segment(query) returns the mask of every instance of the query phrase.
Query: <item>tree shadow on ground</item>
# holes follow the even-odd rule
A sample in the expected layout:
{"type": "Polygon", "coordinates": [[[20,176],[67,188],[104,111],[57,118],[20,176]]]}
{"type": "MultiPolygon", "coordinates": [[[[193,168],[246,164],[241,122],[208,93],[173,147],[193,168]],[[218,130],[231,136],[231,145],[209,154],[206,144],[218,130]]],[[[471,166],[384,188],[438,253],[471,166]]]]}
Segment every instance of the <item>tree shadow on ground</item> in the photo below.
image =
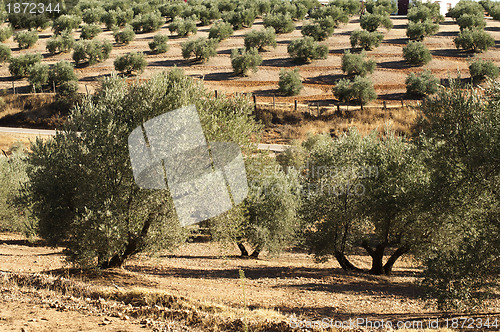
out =
{"type": "Polygon", "coordinates": [[[384,39],[382,43],[389,44],[398,44],[405,45],[407,44],[409,39],[407,38],[394,38],[392,39],[384,39]]]}
{"type": "MultiPolygon", "coordinates": [[[[20,239],[18,240],[0,240],[0,245],[15,245],[19,246],[36,247],[43,247],[48,245],[42,240],[36,240],[30,241],[26,239],[20,239]]],[[[57,254],[59,253],[55,253],[53,254],[57,254]]]]}
{"type": "Polygon", "coordinates": [[[296,62],[292,59],[288,57],[286,58],[277,58],[267,59],[263,60],[260,66],[266,67],[292,67],[299,66],[302,64],[297,62],[296,62]]]}
{"type": "Polygon", "coordinates": [[[496,32],[500,31],[500,27],[485,27],[484,30],[487,31],[496,32]]]}
{"type": "Polygon", "coordinates": [[[415,97],[407,95],[406,93],[384,93],[378,95],[378,99],[381,100],[419,100],[421,99],[416,99],[415,97]]]}
{"type": "Polygon", "coordinates": [[[233,72],[216,72],[214,73],[208,73],[204,75],[204,80],[207,81],[219,81],[232,80],[238,78],[233,72]]]}
{"type": "Polygon", "coordinates": [[[192,62],[183,60],[175,60],[165,59],[167,60],[162,60],[150,62],[148,65],[150,67],[172,67],[176,66],[179,67],[188,67],[193,64],[192,62]]]}
{"type": "Polygon", "coordinates": [[[100,74],[87,76],[80,79],[81,82],[93,82],[98,81],[98,80],[106,77],[110,77],[112,75],[108,73],[109,74],[100,74]]]}
{"type": "Polygon", "coordinates": [[[467,58],[472,56],[475,54],[471,52],[464,52],[459,50],[455,48],[456,49],[443,49],[431,50],[431,54],[434,56],[451,57],[467,58]]]}
{"type": "Polygon", "coordinates": [[[396,24],[398,25],[393,25],[393,28],[391,29],[405,29],[407,28],[407,24],[396,24]]]}
{"type": "Polygon", "coordinates": [[[390,61],[376,63],[378,68],[391,69],[405,69],[412,68],[403,60],[396,60],[394,61],[390,61]]]}
{"type": "Polygon", "coordinates": [[[345,77],[344,75],[340,74],[328,74],[324,75],[321,75],[304,79],[303,83],[312,84],[336,84],[337,81],[345,77]]]}
{"type": "Polygon", "coordinates": [[[454,31],[442,31],[437,33],[433,36],[453,37],[454,37],[458,35],[458,32],[454,31]]]}

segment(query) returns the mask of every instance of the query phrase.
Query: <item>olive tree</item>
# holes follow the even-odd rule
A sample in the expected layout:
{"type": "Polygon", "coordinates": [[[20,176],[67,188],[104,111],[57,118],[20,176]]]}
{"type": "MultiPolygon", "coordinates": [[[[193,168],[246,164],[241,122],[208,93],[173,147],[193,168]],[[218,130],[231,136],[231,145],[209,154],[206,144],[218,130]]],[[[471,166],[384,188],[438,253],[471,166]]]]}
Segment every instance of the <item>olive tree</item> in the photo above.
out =
{"type": "Polygon", "coordinates": [[[167,43],[168,41],[168,35],[158,34],[154,36],[152,41],[148,43],[149,46],[152,52],[157,54],[162,53],[164,53],[168,51],[169,47],[167,43]]]}
{"type": "Polygon", "coordinates": [[[112,49],[112,45],[109,41],[89,40],[85,40],[77,43],[74,45],[73,59],[78,66],[81,63],[86,63],[89,65],[93,65],[97,63],[107,60],[112,49]]]}
{"type": "Polygon", "coordinates": [[[231,53],[231,63],[233,70],[236,75],[248,76],[250,70],[257,73],[258,67],[262,62],[262,57],[258,54],[258,50],[255,48],[245,49],[239,48],[241,49],[233,49],[231,53]]]}
{"type": "Polygon", "coordinates": [[[279,14],[270,14],[265,16],[263,22],[266,28],[270,27],[274,28],[275,32],[278,34],[288,33],[293,31],[295,29],[295,25],[290,15],[278,13],[279,14]]]}
{"type": "Polygon", "coordinates": [[[279,88],[278,90],[285,95],[291,96],[299,94],[303,87],[302,80],[298,68],[293,70],[281,70],[279,76],[279,83],[278,81],[279,88]]]}
{"type": "Polygon", "coordinates": [[[373,73],[376,67],[376,62],[374,59],[366,57],[366,52],[363,50],[360,54],[352,53],[348,49],[342,57],[341,68],[344,73],[348,75],[359,75],[364,77],[368,74],[373,73]]]}
{"type": "Polygon", "coordinates": [[[216,56],[216,50],[218,46],[218,40],[214,39],[208,39],[204,37],[200,37],[195,39],[193,38],[181,43],[182,55],[184,59],[188,59],[194,55],[195,60],[205,62],[211,57],[216,56]]]}
{"type": "Polygon", "coordinates": [[[483,30],[479,29],[463,29],[454,40],[457,49],[462,49],[469,52],[480,52],[487,51],[491,47],[495,46],[495,41],[493,37],[489,34],[483,30]]]}
{"type": "Polygon", "coordinates": [[[369,78],[359,76],[355,76],[353,80],[346,79],[342,79],[338,81],[336,85],[333,89],[334,95],[341,101],[346,102],[350,102],[354,101],[362,105],[367,103],[377,98],[377,95],[374,88],[373,83],[369,78]]]}
{"type": "Polygon", "coordinates": [[[27,77],[29,73],[30,68],[36,64],[41,62],[42,56],[38,53],[33,54],[31,53],[27,53],[14,57],[9,58],[10,65],[9,63],[9,71],[11,75],[18,78],[23,77],[27,77]]]}
{"type": "Polygon", "coordinates": [[[142,73],[147,65],[147,62],[143,53],[141,52],[132,52],[127,54],[119,56],[114,60],[114,66],[116,70],[127,75],[131,75],[133,71],[138,74],[142,73]]]}
{"type": "Polygon", "coordinates": [[[384,37],[382,33],[376,31],[372,32],[369,32],[365,30],[356,30],[351,33],[350,39],[351,47],[354,48],[358,45],[363,49],[368,51],[373,49],[379,46],[384,37]]]}
{"type": "Polygon", "coordinates": [[[26,49],[31,47],[35,45],[38,40],[38,35],[37,31],[23,31],[18,33],[17,33],[14,38],[14,42],[15,40],[17,42],[20,49],[26,49]]]}
{"type": "Polygon", "coordinates": [[[210,98],[203,86],[177,69],[166,73],[161,73],[144,82],[137,82],[131,85],[113,75],[105,79],[98,93],[75,107],[64,126],[55,136],[47,140],[37,140],[31,147],[32,152],[28,159],[27,174],[29,181],[21,196],[38,221],[39,233],[50,245],[64,246],[69,261],[78,266],[105,268],[121,266],[129,257],[141,252],[155,252],[164,248],[172,248],[186,239],[187,230],[181,227],[177,218],[169,190],[150,190],[140,188],[134,180],[128,149],[128,138],[130,133],[145,121],[180,107],[193,104],[197,107],[204,132],[208,141],[228,141],[238,144],[245,152],[253,148],[252,138],[260,128],[251,117],[253,107],[247,98],[210,98]]]}
{"type": "Polygon", "coordinates": [[[234,32],[230,23],[225,22],[221,21],[219,21],[214,24],[213,24],[209,30],[209,38],[212,39],[217,39],[221,41],[228,38],[233,35],[234,32]]]}
{"type": "Polygon", "coordinates": [[[361,28],[371,32],[375,31],[381,26],[385,27],[388,30],[392,29],[393,25],[393,24],[389,16],[390,15],[378,14],[372,14],[368,13],[366,14],[365,14],[361,17],[360,22],[361,28]]]}
{"type": "Polygon", "coordinates": [[[0,44],[0,63],[2,63],[10,59],[11,53],[11,49],[7,46],[3,44],[0,44]]]}
{"type": "Polygon", "coordinates": [[[499,75],[500,70],[498,66],[496,66],[494,62],[480,59],[476,59],[469,64],[469,69],[472,80],[476,82],[484,80],[488,77],[492,79],[496,79],[499,75]]]}
{"type": "Polygon", "coordinates": [[[403,49],[403,56],[408,64],[415,66],[420,66],[426,64],[432,60],[432,56],[428,48],[421,42],[414,41],[410,41],[403,49]]]}
{"type": "Polygon", "coordinates": [[[410,73],[407,77],[405,81],[406,85],[407,94],[417,96],[424,96],[433,94],[437,92],[439,84],[439,79],[434,76],[428,69],[419,75],[414,73],[410,73]]]}
{"type": "Polygon", "coordinates": [[[260,30],[253,30],[244,35],[244,44],[247,49],[255,48],[259,51],[264,51],[267,46],[270,46],[276,48],[277,45],[276,40],[276,34],[274,28],[270,27],[260,30]]]}
{"type": "Polygon", "coordinates": [[[55,35],[48,39],[46,43],[46,47],[47,51],[51,54],[55,54],[64,52],[69,52],[73,48],[75,41],[70,32],[64,31],[59,35],[55,35]]]}
{"type": "Polygon", "coordinates": [[[299,39],[295,39],[289,44],[287,48],[288,52],[292,58],[296,61],[301,62],[309,62],[313,60],[320,59],[326,59],[328,54],[328,47],[315,41],[312,37],[306,37],[299,39]]]}

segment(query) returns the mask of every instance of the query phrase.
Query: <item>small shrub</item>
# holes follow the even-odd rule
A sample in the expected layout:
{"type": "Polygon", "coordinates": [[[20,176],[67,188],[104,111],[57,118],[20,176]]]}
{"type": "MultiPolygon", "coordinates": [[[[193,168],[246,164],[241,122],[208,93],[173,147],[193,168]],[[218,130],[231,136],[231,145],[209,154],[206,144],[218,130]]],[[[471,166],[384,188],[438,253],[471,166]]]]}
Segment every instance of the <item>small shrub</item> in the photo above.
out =
{"type": "Polygon", "coordinates": [[[340,8],[346,13],[349,15],[354,15],[359,13],[361,5],[360,1],[354,0],[334,0],[330,2],[333,6],[340,8]]]}
{"type": "Polygon", "coordinates": [[[389,15],[397,11],[397,5],[396,1],[388,0],[368,0],[365,4],[366,10],[368,13],[377,14],[385,14],[389,15]]]}
{"type": "Polygon", "coordinates": [[[295,25],[290,15],[288,14],[281,14],[272,14],[268,15],[264,18],[263,23],[265,27],[273,27],[276,33],[279,34],[287,33],[291,32],[295,29],[295,25]]]}
{"type": "Polygon", "coordinates": [[[49,53],[54,54],[65,52],[69,52],[74,45],[75,41],[70,32],[65,31],[59,35],[55,35],[48,39],[46,43],[46,48],[49,53]]]}
{"type": "Polygon", "coordinates": [[[134,18],[130,24],[133,28],[134,32],[139,33],[144,33],[156,31],[161,27],[164,22],[164,20],[159,12],[151,12],[144,15],[140,14],[134,18]]]}
{"type": "Polygon", "coordinates": [[[82,26],[82,28],[80,38],[83,39],[88,39],[86,40],[92,39],[102,32],[102,30],[98,25],[94,24],[86,24],[82,26]]]}
{"type": "Polygon", "coordinates": [[[439,85],[439,81],[428,69],[418,76],[414,73],[410,73],[407,77],[405,82],[406,86],[407,94],[417,96],[421,96],[430,95],[436,93],[439,85]]]}
{"type": "Polygon", "coordinates": [[[32,30],[33,31],[24,31],[17,33],[13,40],[17,42],[20,49],[26,49],[32,47],[38,40],[38,34],[36,31],[32,30]]]}
{"type": "Polygon", "coordinates": [[[262,59],[258,52],[257,48],[251,48],[249,49],[233,49],[231,53],[231,63],[234,73],[241,76],[247,76],[250,70],[254,72],[258,71],[257,67],[262,63],[262,59]]]}
{"type": "Polygon", "coordinates": [[[220,41],[221,41],[228,38],[233,35],[234,32],[230,23],[225,22],[221,21],[217,21],[210,29],[208,38],[212,39],[216,39],[220,41]]]}
{"type": "Polygon", "coordinates": [[[325,40],[333,34],[334,30],[335,24],[334,20],[330,17],[324,17],[326,18],[321,18],[313,21],[313,23],[305,24],[302,28],[301,32],[303,36],[309,36],[313,37],[317,41],[321,41],[325,40]]]}
{"type": "Polygon", "coordinates": [[[276,34],[274,28],[270,27],[260,30],[253,30],[246,34],[244,38],[244,44],[246,49],[255,48],[259,51],[263,51],[266,47],[270,46],[274,48],[277,46],[276,39],[276,34]]]}
{"type": "Polygon", "coordinates": [[[7,46],[3,44],[0,44],[0,63],[4,63],[6,61],[10,59],[11,53],[11,49],[7,46]]]}
{"type": "Polygon", "coordinates": [[[112,45],[109,41],[105,41],[91,40],[92,41],[84,40],[86,41],[81,41],[75,44],[73,55],[73,59],[77,65],[87,62],[88,65],[93,65],[100,62],[104,61],[108,58],[110,53],[112,49],[112,45]]]}
{"type": "Polygon", "coordinates": [[[141,52],[132,52],[125,55],[119,56],[114,60],[114,66],[116,70],[129,76],[133,71],[140,75],[144,70],[147,64],[144,54],[141,52]]]}
{"type": "Polygon", "coordinates": [[[351,33],[350,39],[351,47],[354,48],[358,45],[362,48],[366,50],[372,50],[379,46],[384,37],[382,33],[378,32],[369,32],[365,30],[356,30],[351,33]]]}
{"type": "Polygon", "coordinates": [[[31,85],[37,90],[40,90],[47,84],[49,76],[48,71],[49,71],[49,67],[47,64],[37,63],[30,67],[28,75],[28,80],[31,85]]]}
{"type": "Polygon", "coordinates": [[[281,70],[279,76],[279,91],[285,95],[289,96],[298,95],[303,88],[301,77],[297,68],[293,70],[281,70]]]}
{"type": "Polygon", "coordinates": [[[348,49],[344,54],[342,58],[342,66],[341,64],[342,71],[348,75],[356,75],[365,76],[370,73],[373,73],[376,67],[376,61],[372,59],[368,59],[364,50],[358,54],[352,54],[348,49]]]}
{"type": "Polygon", "coordinates": [[[29,73],[30,68],[41,61],[42,57],[39,53],[34,54],[30,53],[26,53],[15,57],[10,57],[9,71],[13,77],[27,77],[29,73]]]}
{"type": "Polygon", "coordinates": [[[5,27],[0,27],[0,42],[3,42],[12,36],[13,32],[12,28],[9,26],[3,26],[5,27]]]}
{"type": "Polygon", "coordinates": [[[389,16],[390,15],[378,14],[374,14],[366,13],[361,17],[360,22],[361,27],[366,30],[370,32],[376,31],[380,26],[384,27],[388,30],[392,29],[393,25],[393,24],[389,16]]]}
{"type": "Polygon", "coordinates": [[[119,44],[127,45],[132,41],[135,39],[135,33],[131,27],[126,27],[124,30],[120,31],[116,31],[113,35],[116,43],[119,44]]]}
{"type": "Polygon", "coordinates": [[[62,97],[70,100],[75,97],[76,93],[78,90],[78,82],[76,81],[67,81],[63,83],[56,89],[56,93],[58,97],[62,97]]]}
{"type": "Polygon", "coordinates": [[[297,61],[304,62],[309,62],[313,60],[320,59],[326,59],[328,54],[328,48],[326,45],[322,45],[317,42],[311,37],[303,37],[305,38],[292,40],[292,41],[288,46],[288,52],[292,58],[293,58],[297,61]]]}
{"type": "Polygon", "coordinates": [[[409,22],[408,25],[406,34],[410,40],[422,41],[426,37],[437,33],[439,29],[439,25],[434,23],[430,20],[427,20],[423,22],[409,22]]]}
{"type": "Polygon", "coordinates": [[[330,4],[331,5],[317,7],[311,10],[309,17],[313,19],[330,18],[335,22],[335,27],[339,26],[342,23],[346,23],[349,21],[349,17],[347,13],[341,8],[330,4]]]}
{"type": "Polygon", "coordinates": [[[70,62],[66,61],[60,61],[55,64],[49,68],[48,75],[48,82],[50,86],[54,85],[58,87],[66,82],[73,81],[77,81],[77,77],[74,71],[74,67],[70,62]]]}
{"type": "Polygon", "coordinates": [[[101,7],[97,7],[99,8],[88,8],[83,11],[82,16],[82,20],[87,24],[95,24],[100,22],[102,17],[105,12],[101,7]]]}
{"type": "Polygon", "coordinates": [[[181,42],[182,55],[184,59],[188,59],[194,55],[196,61],[200,61],[205,62],[211,57],[216,56],[216,50],[218,45],[218,41],[214,39],[209,39],[202,37],[195,39],[190,39],[182,43],[181,42]]]}
{"type": "Polygon", "coordinates": [[[432,57],[429,50],[423,43],[414,41],[410,41],[403,49],[403,56],[407,62],[407,63],[411,65],[418,66],[426,64],[431,61],[432,57]]]}
{"type": "Polygon", "coordinates": [[[463,15],[465,14],[472,15],[483,16],[484,14],[484,9],[478,2],[469,0],[460,0],[454,7],[449,10],[447,15],[455,19],[457,19],[463,15]]]}
{"type": "Polygon", "coordinates": [[[52,26],[55,34],[60,34],[64,31],[66,31],[66,30],[70,32],[75,29],[80,25],[81,19],[79,16],[71,15],[62,15],[55,19],[52,26]]]}
{"type": "Polygon", "coordinates": [[[356,76],[352,81],[347,79],[343,79],[339,80],[333,90],[336,97],[341,101],[345,102],[349,102],[353,101],[361,104],[365,104],[377,98],[377,95],[374,88],[371,80],[367,78],[359,76],[356,76]]]}
{"type": "Polygon", "coordinates": [[[492,79],[496,79],[499,75],[499,68],[491,61],[484,60],[480,59],[477,59],[472,62],[469,65],[470,74],[473,81],[478,82],[483,80],[487,77],[492,79]]]}
{"type": "Polygon", "coordinates": [[[408,20],[415,23],[420,22],[424,22],[430,20],[435,23],[439,23],[444,21],[444,17],[440,13],[440,8],[439,3],[436,7],[432,5],[436,3],[419,3],[417,6],[413,7],[408,10],[408,20]]]}
{"type": "Polygon", "coordinates": [[[149,46],[152,52],[158,54],[167,52],[169,47],[167,43],[168,41],[168,35],[158,34],[153,37],[153,41],[149,42],[149,46]]]}
{"type": "Polygon", "coordinates": [[[475,28],[482,29],[486,26],[486,22],[484,18],[484,15],[476,15],[464,14],[459,17],[456,21],[459,26],[461,31],[462,31],[467,28],[471,29],[475,28]]]}
{"type": "Polygon", "coordinates": [[[194,20],[190,19],[183,19],[177,16],[169,26],[169,31],[172,33],[176,32],[179,36],[187,36],[189,33],[196,34],[197,30],[196,23],[194,20]]]}
{"type": "Polygon", "coordinates": [[[487,49],[495,45],[495,41],[491,35],[482,30],[478,29],[464,29],[463,31],[459,32],[458,36],[453,40],[458,50],[461,48],[466,51],[480,52],[489,50],[487,49]]]}
{"type": "Polygon", "coordinates": [[[233,11],[225,13],[223,17],[224,21],[230,23],[234,30],[238,30],[244,27],[248,28],[252,26],[254,22],[256,17],[256,11],[252,8],[243,9],[238,8],[238,10],[233,11]]]}

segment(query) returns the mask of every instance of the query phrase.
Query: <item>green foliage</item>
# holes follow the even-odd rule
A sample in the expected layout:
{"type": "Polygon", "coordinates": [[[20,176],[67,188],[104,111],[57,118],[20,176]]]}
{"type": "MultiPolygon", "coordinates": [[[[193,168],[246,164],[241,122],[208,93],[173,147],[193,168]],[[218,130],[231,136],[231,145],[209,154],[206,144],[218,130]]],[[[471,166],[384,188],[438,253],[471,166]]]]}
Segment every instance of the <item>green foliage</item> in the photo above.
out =
{"type": "Polygon", "coordinates": [[[183,11],[186,6],[187,5],[183,2],[176,2],[172,3],[167,3],[159,7],[162,16],[166,17],[168,19],[172,20],[178,17],[182,16],[183,11]]]}
{"type": "Polygon", "coordinates": [[[164,53],[168,51],[169,47],[167,43],[168,41],[168,36],[163,34],[158,34],[154,36],[152,41],[148,43],[149,46],[152,52],[157,54],[162,53],[164,53]]]}
{"type": "Polygon", "coordinates": [[[225,22],[221,21],[218,21],[214,24],[213,24],[209,30],[209,34],[208,38],[212,39],[216,39],[220,41],[224,40],[228,38],[233,35],[234,32],[230,23],[225,22]]]}
{"type": "Polygon", "coordinates": [[[41,61],[42,57],[41,54],[37,53],[33,54],[34,53],[27,53],[14,57],[10,57],[9,71],[11,75],[17,78],[23,77],[27,77],[29,73],[30,68],[41,61]]]}
{"type": "Polygon", "coordinates": [[[340,7],[330,4],[326,6],[320,6],[313,9],[312,10],[309,16],[313,19],[320,19],[330,17],[335,23],[335,27],[339,26],[342,23],[346,24],[349,20],[349,16],[347,12],[346,12],[340,7]]]}
{"type": "Polygon", "coordinates": [[[500,3],[499,5],[498,3],[494,5],[489,12],[490,16],[495,20],[500,21],[500,3]]]}
{"type": "Polygon", "coordinates": [[[62,15],[53,21],[52,27],[56,35],[60,34],[64,31],[66,31],[66,30],[70,32],[75,29],[78,28],[81,22],[81,18],[79,16],[73,15],[62,15]]]}
{"type": "Polygon", "coordinates": [[[37,90],[41,90],[43,86],[47,84],[49,77],[49,67],[47,64],[37,63],[30,67],[28,75],[28,80],[31,85],[37,90]]]}
{"type": "Polygon", "coordinates": [[[416,6],[409,8],[407,16],[409,21],[416,23],[420,22],[424,22],[430,20],[435,23],[439,23],[444,21],[444,17],[440,13],[440,8],[439,4],[435,3],[425,2],[426,3],[419,2],[416,6]]]}
{"type": "Polygon", "coordinates": [[[288,14],[283,14],[280,13],[276,14],[271,14],[264,16],[263,23],[266,28],[273,27],[277,34],[289,33],[295,30],[295,25],[290,15],[288,14]]]}
{"type": "Polygon", "coordinates": [[[319,41],[325,40],[333,34],[335,25],[336,25],[334,21],[331,17],[322,18],[312,21],[314,22],[303,25],[301,32],[303,36],[310,36],[314,38],[314,40],[319,41]]]}
{"type": "Polygon", "coordinates": [[[500,87],[499,82],[492,82],[488,89],[476,89],[459,82],[452,80],[449,88],[440,89],[437,95],[430,99],[425,99],[420,108],[422,112],[422,133],[419,138],[419,144],[428,147],[428,156],[426,160],[432,170],[432,187],[424,206],[439,222],[437,230],[445,230],[445,235],[436,236],[437,242],[422,254],[422,258],[426,263],[423,284],[427,289],[431,297],[435,299],[440,310],[472,311],[487,304],[484,298],[493,297],[499,285],[498,273],[500,250],[500,226],[498,222],[500,197],[498,187],[500,156],[500,109],[499,105],[500,87]]]}
{"type": "Polygon", "coordinates": [[[231,24],[234,30],[238,30],[244,27],[248,28],[252,26],[254,22],[256,17],[256,11],[252,8],[248,8],[246,9],[242,8],[238,8],[236,11],[226,12],[223,16],[223,20],[231,24]]]}
{"type": "Polygon", "coordinates": [[[73,81],[77,81],[77,77],[74,71],[74,67],[70,62],[66,61],[60,61],[50,67],[48,73],[48,82],[49,86],[54,86],[59,87],[63,84],[67,82],[73,81]]]}
{"type": "Polygon", "coordinates": [[[17,13],[11,12],[13,13],[8,14],[8,19],[10,23],[14,29],[41,29],[43,30],[49,27],[51,22],[51,16],[47,13],[33,15],[33,14],[21,12],[22,13],[17,13]]]}
{"type": "Polygon", "coordinates": [[[375,14],[367,13],[360,17],[360,24],[362,28],[370,32],[376,31],[380,26],[384,27],[388,30],[392,29],[393,25],[393,24],[388,14],[375,14]]]}
{"type": "Polygon", "coordinates": [[[320,59],[326,59],[328,54],[328,47],[317,42],[311,37],[305,37],[301,39],[295,39],[289,44],[287,49],[289,54],[295,61],[304,62],[309,62],[313,60],[320,59]]]}
{"type": "Polygon", "coordinates": [[[362,49],[370,51],[379,46],[384,37],[382,33],[374,31],[375,32],[369,32],[365,30],[356,30],[351,33],[350,39],[351,47],[355,48],[358,44],[362,49]]]}
{"type": "Polygon", "coordinates": [[[481,81],[488,77],[492,79],[496,79],[499,75],[499,69],[494,62],[486,60],[481,59],[477,58],[469,64],[469,68],[471,77],[475,82],[481,81]]]}
{"type": "Polygon", "coordinates": [[[333,6],[335,6],[341,8],[346,13],[351,16],[359,13],[361,5],[360,1],[354,0],[334,0],[330,2],[333,6]]]}
{"type": "Polygon", "coordinates": [[[495,41],[491,35],[487,33],[483,30],[477,29],[463,29],[454,40],[454,42],[458,50],[461,48],[465,51],[474,52],[480,52],[487,51],[491,47],[495,46],[495,41]]]}
{"type": "Polygon", "coordinates": [[[210,24],[214,21],[221,18],[221,14],[218,10],[218,9],[213,3],[211,7],[205,7],[208,5],[208,1],[203,7],[198,14],[199,19],[202,26],[206,26],[210,24]]]}
{"type": "Polygon", "coordinates": [[[134,40],[136,36],[134,31],[131,27],[127,27],[121,31],[116,31],[113,35],[115,40],[117,44],[122,44],[127,45],[132,41],[134,40]]]}
{"type": "Polygon", "coordinates": [[[420,66],[426,64],[432,60],[432,56],[427,47],[423,43],[415,41],[409,41],[407,45],[403,49],[403,56],[408,64],[415,66],[420,66]]]}
{"type": "Polygon", "coordinates": [[[422,41],[425,37],[436,34],[439,30],[439,25],[434,23],[430,19],[422,22],[409,22],[407,28],[406,34],[410,40],[422,41]]]}
{"type": "Polygon", "coordinates": [[[300,74],[297,68],[293,70],[281,70],[279,76],[279,90],[283,95],[291,96],[298,95],[303,88],[302,81],[300,74]]]}
{"type": "Polygon", "coordinates": [[[231,63],[233,70],[236,75],[244,76],[248,76],[250,70],[255,72],[259,69],[257,68],[262,62],[262,57],[258,54],[258,50],[255,48],[244,49],[240,48],[241,49],[233,49],[231,53],[231,63]]]}
{"type": "Polygon", "coordinates": [[[38,35],[37,31],[21,31],[15,35],[14,40],[15,41],[17,42],[20,49],[26,49],[31,47],[35,45],[35,44],[38,40],[38,35]]]}
{"type": "Polygon", "coordinates": [[[197,31],[196,22],[192,19],[183,19],[177,16],[169,26],[169,31],[172,33],[176,32],[179,36],[186,36],[191,33],[195,35],[197,31]]]}
{"type": "Polygon", "coordinates": [[[148,190],[139,188],[134,181],[128,149],[128,137],[131,131],[142,124],[146,120],[183,106],[194,104],[198,109],[202,125],[209,141],[227,141],[236,143],[246,150],[251,148],[253,136],[258,133],[259,128],[251,117],[253,107],[247,98],[210,98],[204,87],[177,69],[167,73],[159,74],[144,82],[130,85],[115,76],[105,79],[98,93],[75,108],[61,131],[51,139],[35,141],[28,162],[28,177],[30,181],[23,194],[24,199],[39,222],[40,235],[51,245],[63,245],[69,261],[78,266],[103,268],[120,266],[131,256],[141,252],[153,253],[166,248],[173,248],[186,240],[187,231],[181,227],[177,219],[169,190],[148,190]]]}
{"type": "Polygon", "coordinates": [[[405,82],[406,84],[406,88],[407,94],[417,96],[424,96],[433,94],[438,91],[439,81],[428,69],[419,75],[414,73],[410,73],[407,77],[405,82]]]}
{"type": "Polygon", "coordinates": [[[366,9],[368,13],[377,14],[385,14],[389,15],[397,11],[397,3],[396,1],[388,0],[368,0],[365,4],[366,9]]]}
{"type": "Polygon", "coordinates": [[[30,219],[25,210],[15,206],[14,202],[19,190],[27,183],[26,166],[26,155],[22,150],[21,142],[12,146],[9,150],[10,155],[6,158],[3,154],[0,158],[0,231],[5,232],[23,232],[33,236],[31,234],[33,224],[30,221],[30,219]]]}
{"type": "Polygon", "coordinates": [[[10,47],[7,46],[3,44],[0,44],[0,63],[4,63],[4,62],[9,60],[11,55],[11,51],[10,47]]]}
{"type": "Polygon", "coordinates": [[[73,58],[77,66],[82,63],[86,63],[89,65],[93,65],[97,63],[102,62],[109,58],[109,55],[112,49],[112,44],[108,41],[90,40],[91,41],[85,40],[76,43],[74,47],[73,58]]]}
{"type": "Polygon", "coordinates": [[[133,71],[137,73],[137,74],[141,74],[144,70],[147,64],[144,54],[141,52],[132,52],[127,54],[119,56],[115,59],[114,64],[115,70],[116,70],[127,75],[131,75],[133,71]]]}
{"type": "Polygon", "coordinates": [[[484,15],[476,15],[464,14],[459,17],[456,21],[459,26],[461,31],[462,31],[467,28],[468,29],[482,29],[486,26],[486,22],[484,18],[484,15]]]}
{"type": "Polygon", "coordinates": [[[100,7],[96,8],[88,8],[83,11],[82,16],[82,20],[87,24],[96,24],[100,22],[101,21],[101,17],[104,15],[105,11],[100,7]]]}
{"type": "Polygon", "coordinates": [[[472,15],[480,16],[484,16],[484,9],[478,2],[470,0],[460,0],[455,6],[448,11],[447,15],[455,19],[455,20],[465,14],[472,15]]]}
{"type": "Polygon", "coordinates": [[[144,33],[151,32],[159,30],[164,23],[164,19],[161,16],[159,12],[151,12],[144,15],[140,14],[133,19],[130,24],[133,28],[134,32],[139,33],[144,33]]]}
{"type": "Polygon", "coordinates": [[[3,26],[5,27],[0,27],[0,42],[3,42],[12,36],[13,32],[12,28],[9,26],[3,26]]]}
{"type": "Polygon", "coordinates": [[[244,44],[247,49],[255,48],[259,51],[264,51],[267,46],[272,46],[270,47],[276,48],[277,45],[276,40],[276,34],[274,28],[270,27],[264,29],[258,30],[253,30],[244,35],[244,44]]]}
{"type": "Polygon", "coordinates": [[[218,45],[218,40],[212,39],[208,39],[204,37],[202,37],[195,39],[193,38],[181,43],[182,55],[184,59],[188,59],[194,55],[196,61],[200,61],[205,62],[211,57],[215,56],[218,45]]]}
{"type": "Polygon", "coordinates": [[[82,26],[80,38],[83,39],[92,39],[102,32],[102,30],[98,25],[94,24],[86,24],[82,26]]]}
{"type": "Polygon", "coordinates": [[[342,63],[341,67],[343,72],[348,75],[356,75],[365,76],[369,74],[373,73],[376,67],[376,61],[373,59],[368,59],[364,50],[360,54],[352,53],[348,49],[342,57],[342,63]]]}
{"type": "Polygon", "coordinates": [[[69,52],[74,45],[75,41],[70,32],[65,31],[58,35],[54,35],[46,41],[46,47],[47,51],[51,54],[55,54],[63,52],[69,52]]]}
{"type": "Polygon", "coordinates": [[[347,102],[351,102],[353,101],[361,104],[365,104],[377,98],[377,95],[373,86],[372,81],[368,78],[357,76],[352,80],[344,79],[339,80],[334,88],[334,94],[340,101],[347,102]]]}
{"type": "Polygon", "coordinates": [[[300,20],[304,19],[305,15],[307,14],[308,8],[301,3],[299,2],[278,2],[272,9],[272,14],[277,14],[290,15],[291,18],[295,20],[300,20]]]}

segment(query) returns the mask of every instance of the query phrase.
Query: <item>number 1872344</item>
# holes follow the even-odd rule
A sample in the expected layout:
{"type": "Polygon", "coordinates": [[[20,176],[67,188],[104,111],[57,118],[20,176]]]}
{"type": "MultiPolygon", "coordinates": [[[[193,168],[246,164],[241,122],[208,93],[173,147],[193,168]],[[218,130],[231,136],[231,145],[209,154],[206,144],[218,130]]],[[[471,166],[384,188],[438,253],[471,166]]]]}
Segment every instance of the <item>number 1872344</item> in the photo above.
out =
{"type": "Polygon", "coordinates": [[[37,2],[12,2],[5,5],[7,13],[12,14],[10,13],[18,14],[22,13],[33,14],[37,14],[50,13],[54,12],[57,13],[61,12],[59,3],[50,3],[46,4],[37,2]]]}

